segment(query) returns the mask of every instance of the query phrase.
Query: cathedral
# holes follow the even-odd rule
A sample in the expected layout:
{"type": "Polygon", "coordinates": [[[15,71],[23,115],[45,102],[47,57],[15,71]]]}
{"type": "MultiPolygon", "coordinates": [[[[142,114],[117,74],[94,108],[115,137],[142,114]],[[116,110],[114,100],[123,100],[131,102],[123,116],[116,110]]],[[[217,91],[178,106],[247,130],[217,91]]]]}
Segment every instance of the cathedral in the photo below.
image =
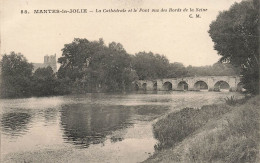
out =
{"type": "Polygon", "coordinates": [[[57,65],[56,58],[56,54],[52,55],[49,56],[49,55],[44,56],[44,63],[33,63],[34,68],[33,72],[34,71],[39,68],[45,68],[49,66],[51,67],[54,73],[57,72],[57,65]]]}

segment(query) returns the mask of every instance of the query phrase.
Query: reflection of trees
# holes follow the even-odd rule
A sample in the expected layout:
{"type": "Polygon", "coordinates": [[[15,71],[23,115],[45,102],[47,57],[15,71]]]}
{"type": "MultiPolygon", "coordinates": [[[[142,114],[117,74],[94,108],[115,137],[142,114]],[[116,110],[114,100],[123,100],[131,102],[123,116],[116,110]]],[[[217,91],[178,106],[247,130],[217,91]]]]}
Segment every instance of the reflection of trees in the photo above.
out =
{"type": "Polygon", "coordinates": [[[122,108],[125,106],[105,106],[89,105],[89,106],[78,104],[73,105],[67,105],[62,107],[61,114],[61,124],[64,130],[64,138],[69,142],[73,142],[74,144],[81,145],[81,147],[86,147],[92,143],[100,143],[104,142],[104,138],[112,131],[126,127],[129,123],[127,122],[130,116],[130,110],[122,108]]]}
{"type": "Polygon", "coordinates": [[[16,135],[20,135],[26,131],[28,127],[28,123],[29,123],[31,119],[31,115],[27,113],[21,113],[17,112],[15,113],[4,113],[2,118],[1,123],[3,131],[3,133],[14,136],[16,135]]]}

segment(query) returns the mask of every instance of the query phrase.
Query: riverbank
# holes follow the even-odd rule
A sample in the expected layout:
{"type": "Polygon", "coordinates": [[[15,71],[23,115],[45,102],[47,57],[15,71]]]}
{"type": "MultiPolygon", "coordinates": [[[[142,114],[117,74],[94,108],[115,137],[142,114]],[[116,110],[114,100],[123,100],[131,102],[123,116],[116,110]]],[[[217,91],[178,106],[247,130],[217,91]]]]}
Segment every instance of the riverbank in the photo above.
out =
{"type": "Polygon", "coordinates": [[[259,162],[259,144],[260,140],[259,133],[259,119],[260,111],[259,107],[260,101],[260,96],[258,96],[245,101],[229,99],[226,104],[218,105],[212,105],[204,106],[200,109],[186,108],[178,112],[171,113],[166,117],[155,123],[153,127],[154,136],[160,142],[155,146],[156,150],[153,156],[152,156],[143,162],[237,162],[259,162]]]}

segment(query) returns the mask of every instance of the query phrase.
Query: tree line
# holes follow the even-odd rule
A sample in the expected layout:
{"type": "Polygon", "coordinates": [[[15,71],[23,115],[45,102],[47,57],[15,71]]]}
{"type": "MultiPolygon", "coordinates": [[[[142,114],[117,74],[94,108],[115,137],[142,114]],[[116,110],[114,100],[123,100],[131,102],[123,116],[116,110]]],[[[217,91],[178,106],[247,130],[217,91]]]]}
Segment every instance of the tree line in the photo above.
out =
{"type": "Polygon", "coordinates": [[[148,80],[164,78],[170,78],[191,76],[230,75],[236,75],[237,73],[236,69],[229,64],[217,63],[211,66],[194,67],[190,66],[186,67],[181,63],[170,63],[168,59],[164,55],[156,54],[149,52],[140,52],[134,55],[128,54],[120,43],[113,42],[106,46],[103,40],[95,41],[89,41],[86,39],[80,39],[76,38],[70,43],[65,45],[62,51],[62,57],[58,58],[58,63],[60,63],[60,67],[57,73],[54,73],[51,67],[39,68],[34,71],[32,63],[28,63],[27,59],[21,54],[13,52],[3,55],[1,62],[1,97],[6,98],[59,95],[74,93],[103,92],[115,92],[130,91],[134,90],[134,81],[139,80],[148,80]]]}

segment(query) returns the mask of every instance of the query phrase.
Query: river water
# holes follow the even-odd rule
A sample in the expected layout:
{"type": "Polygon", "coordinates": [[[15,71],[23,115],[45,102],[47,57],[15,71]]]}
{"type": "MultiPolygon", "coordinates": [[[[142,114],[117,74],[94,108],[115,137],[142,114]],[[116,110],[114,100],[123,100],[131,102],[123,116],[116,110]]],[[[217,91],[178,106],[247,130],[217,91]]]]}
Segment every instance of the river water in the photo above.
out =
{"type": "Polygon", "coordinates": [[[1,136],[1,161],[4,162],[139,162],[143,161],[154,153],[154,145],[158,142],[153,136],[152,125],[156,120],[169,112],[177,111],[185,107],[194,107],[198,108],[203,105],[216,103],[223,103],[225,97],[235,96],[235,98],[239,98],[243,96],[234,92],[159,92],[155,93],[115,94],[96,94],[50,97],[0,100],[1,136]]]}

